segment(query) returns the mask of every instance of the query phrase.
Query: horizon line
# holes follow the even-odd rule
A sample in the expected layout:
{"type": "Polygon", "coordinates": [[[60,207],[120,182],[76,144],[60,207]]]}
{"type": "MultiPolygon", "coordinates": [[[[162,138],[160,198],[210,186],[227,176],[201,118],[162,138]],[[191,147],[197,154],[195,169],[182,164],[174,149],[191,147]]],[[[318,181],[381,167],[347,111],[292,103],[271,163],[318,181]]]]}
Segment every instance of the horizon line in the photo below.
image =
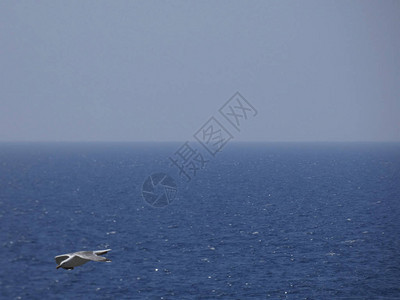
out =
{"type": "MultiPolygon", "coordinates": [[[[190,142],[199,142],[196,140],[175,140],[167,141],[145,140],[123,140],[119,141],[107,140],[0,140],[0,143],[10,143],[8,144],[14,143],[18,144],[27,143],[54,143],[65,144],[72,143],[70,144],[83,143],[107,143],[111,144],[113,143],[117,144],[126,143],[183,143],[187,141],[190,142]]],[[[228,142],[231,143],[400,143],[400,140],[236,140],[234,139],[228,142]]]]}

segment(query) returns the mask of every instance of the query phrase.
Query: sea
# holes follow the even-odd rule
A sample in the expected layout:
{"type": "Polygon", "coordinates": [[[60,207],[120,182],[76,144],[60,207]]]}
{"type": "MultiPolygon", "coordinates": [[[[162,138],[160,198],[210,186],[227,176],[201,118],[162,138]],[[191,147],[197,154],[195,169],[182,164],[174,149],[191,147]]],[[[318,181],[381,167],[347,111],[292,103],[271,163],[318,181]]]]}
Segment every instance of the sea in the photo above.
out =
{"type": "Polygon", "coordinates": [[[400,299],[400,143],[230,143],[212,155],[202,145],[179,143],[0,143],[0,299],[400,299]],[[90,262],[72,270],[56,269],[55,256],[78,251],[113,249],[105,255],[112,263],[90,262]]]}

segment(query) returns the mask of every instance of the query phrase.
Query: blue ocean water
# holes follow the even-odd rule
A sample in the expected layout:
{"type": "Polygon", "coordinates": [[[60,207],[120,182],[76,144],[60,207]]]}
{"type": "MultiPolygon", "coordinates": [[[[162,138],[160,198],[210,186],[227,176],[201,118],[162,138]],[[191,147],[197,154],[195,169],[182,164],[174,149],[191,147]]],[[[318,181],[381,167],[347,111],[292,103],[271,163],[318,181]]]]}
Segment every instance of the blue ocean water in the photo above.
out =
{"type": "Polygon", "coordinates": [[[340,144],[287,144],[230,143],[189,182],[180,179],[179,172],[169,165],[168,158],[181,144],[155,143],[22,144],[2,143],[0,147],[0,247],[1,251],[0,298],[9,299],[276,299],[400,299],[400,144],[340,144]],[[142,198],[142,185],[148,175],[162,170],[176,179],[178,191],[172,203],[163,208],[152,208],[142,198]],[[88,263],[73,270],[56,269],[55,255],[82,250],[93,250],[112,248],[107,255],[113,263],[88,263]]]}

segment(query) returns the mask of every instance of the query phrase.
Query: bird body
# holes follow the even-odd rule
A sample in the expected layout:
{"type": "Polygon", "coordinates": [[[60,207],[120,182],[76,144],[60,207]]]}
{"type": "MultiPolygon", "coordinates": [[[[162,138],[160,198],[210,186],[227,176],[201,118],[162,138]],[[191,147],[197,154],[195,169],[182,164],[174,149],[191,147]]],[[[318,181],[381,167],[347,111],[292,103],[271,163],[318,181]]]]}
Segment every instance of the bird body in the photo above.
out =
{"type": "Polygon", "coordinates": [[[110,260],[105,257],[100,256],[100,255],[105,254],[110,251],[112,250],[110,249],[106,249],[108,250],[88,251],[81,251],[73,253],[66,254],[60,255],[55,257],[55,260],[58,265],[56,268],[62,268],[71,270],[75,267],[82,265],[88,262],[88,261],[111,262],[111,260],[110,260]]]}

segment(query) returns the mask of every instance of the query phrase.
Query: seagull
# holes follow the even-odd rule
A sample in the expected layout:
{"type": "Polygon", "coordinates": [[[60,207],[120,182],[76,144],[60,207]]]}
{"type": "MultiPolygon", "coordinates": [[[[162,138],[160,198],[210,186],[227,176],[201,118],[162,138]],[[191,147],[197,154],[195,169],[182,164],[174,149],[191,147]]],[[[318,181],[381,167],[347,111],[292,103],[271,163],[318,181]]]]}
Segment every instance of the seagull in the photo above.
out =
{"type": "Polygon", "coordinates": [[[105,257],[99,256],[105,254],[112,249],[105,249],[107,250],[89,251],[81,251],[73,253],[66,254],[60,255],[55,257],[55,260],[58,265],[56,269],[62,268],[66,269],[71,270],[78,266],[83,265],[89,261],[110,262],[112,261],[105,257]]]}

